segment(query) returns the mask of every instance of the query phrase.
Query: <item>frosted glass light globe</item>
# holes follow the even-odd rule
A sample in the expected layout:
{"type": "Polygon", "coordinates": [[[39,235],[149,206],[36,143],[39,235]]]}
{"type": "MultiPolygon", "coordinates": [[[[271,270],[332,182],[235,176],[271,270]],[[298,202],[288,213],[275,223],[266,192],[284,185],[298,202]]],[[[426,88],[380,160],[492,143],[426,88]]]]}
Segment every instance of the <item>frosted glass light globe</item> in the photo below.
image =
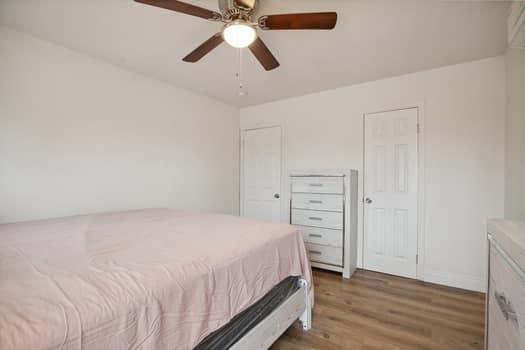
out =
{"type": "Polygon", "coordinates": [[[252,44],[255,40],[257,36],[255,29],[250,25],[242,21],[233,21],[225,26],[223,30],[222,35],[224,39],[227,43],[233,47],[238,48],[243,48],[247,47],[252,44]]]}

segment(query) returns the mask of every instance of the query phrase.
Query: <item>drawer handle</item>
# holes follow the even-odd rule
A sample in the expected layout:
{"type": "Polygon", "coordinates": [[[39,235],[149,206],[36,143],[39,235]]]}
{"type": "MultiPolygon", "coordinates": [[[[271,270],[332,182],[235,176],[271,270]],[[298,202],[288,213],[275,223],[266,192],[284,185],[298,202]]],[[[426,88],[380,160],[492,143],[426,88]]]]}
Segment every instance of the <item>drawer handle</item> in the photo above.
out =
{"type": "Polygon", "coordinates": [[[314,204],[321,204],[324,202],[320,200],[310,200],[309,203],[314,204]]]}
{"type": "Polygon", "coordinates": [[[504,294],[497,291],[495,291],[495,297],[499,307],[502,313],[507,321],[509,320],[513,322],[516,326],[519,326],[518,320],[516,312],[511,303],[504,294]]]}
{"type": "Polygon", "coordinates": [[[500,293],[497,291],[495,291],[495,298],[497,302],[501,312],[502,312],[506,320],[510,319],[509,318],[506,307],[506,298],[504,294],[500,293]]]}
{"type": "Polygon", "coordinates": [[[322,255],[322,252],[313,250],[309,250],[308,252],[312,254],[318,255],[322,255]]]}
{"type": "Polygon", "coordinates": [[[323,184],[319,183],[310,183],[309,186],[312,187],[323,187],[323,184]]]}
{"type": "Polygon", "coordinates": [[[310,237],[322,238],[322,235],[320,234],[309,234],[310,237]]]}
{"type": "Polygon", "coordinates": [[[309,220],[322,221],[323,219],[319,217],[309,217],[309,220]]]}

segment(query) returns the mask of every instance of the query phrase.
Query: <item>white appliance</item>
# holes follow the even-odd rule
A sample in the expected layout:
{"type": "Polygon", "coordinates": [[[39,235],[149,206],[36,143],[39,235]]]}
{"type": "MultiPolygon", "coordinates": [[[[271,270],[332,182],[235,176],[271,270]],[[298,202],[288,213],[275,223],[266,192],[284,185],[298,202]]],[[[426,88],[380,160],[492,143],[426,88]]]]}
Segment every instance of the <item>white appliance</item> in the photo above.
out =
{"type": "Polygon", "coordinates": [[[356,268],[357,260],[357,210],[358,172],[354,170],[326,171],[316,171],[294,172],[290,176],[291,189],[290,206],[290,223],[297,226],[302,234],[312,266],[342,273],[344,278],[350,278],[356,268]]]}

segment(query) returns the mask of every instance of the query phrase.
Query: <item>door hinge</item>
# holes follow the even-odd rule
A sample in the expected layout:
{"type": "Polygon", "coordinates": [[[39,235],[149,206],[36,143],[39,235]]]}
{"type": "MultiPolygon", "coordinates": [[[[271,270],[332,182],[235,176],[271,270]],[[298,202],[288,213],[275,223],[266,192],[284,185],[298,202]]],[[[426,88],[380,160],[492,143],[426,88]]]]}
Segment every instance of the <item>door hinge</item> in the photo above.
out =
{"type": "Polygon", "coordinates": [[[416,266],[419,262],[419,254],[416,254],[416,266]]]}
{"type": "Polygon", "coordinates": [[[420,125],[418,122],[417,127],[417,133],[420,133],[420,125]]]}

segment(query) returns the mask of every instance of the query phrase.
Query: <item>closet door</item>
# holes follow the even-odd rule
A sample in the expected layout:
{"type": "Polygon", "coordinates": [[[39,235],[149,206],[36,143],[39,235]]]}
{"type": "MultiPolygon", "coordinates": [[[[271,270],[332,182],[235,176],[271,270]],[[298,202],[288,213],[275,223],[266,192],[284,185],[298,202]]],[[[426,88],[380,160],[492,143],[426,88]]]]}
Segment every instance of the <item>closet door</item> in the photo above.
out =
{"type": "Polygon", "coordinates": [[[365,163],[364,186],[364,268],[371,270],[408,277],[415,278],[417,273],[418,205],[418,112],[416,108],[406,109],[365,115],[365,163]]]}
{"type": "Polygon", "coordinates": [[[241,179],[241,215],[246,217],[277,222],[280,222],[281,206],[280,190],[281,184],[281,127],[270,127],[268,128],[263,128],[243,130],[241,137],[242,138],[241,179]]]}

